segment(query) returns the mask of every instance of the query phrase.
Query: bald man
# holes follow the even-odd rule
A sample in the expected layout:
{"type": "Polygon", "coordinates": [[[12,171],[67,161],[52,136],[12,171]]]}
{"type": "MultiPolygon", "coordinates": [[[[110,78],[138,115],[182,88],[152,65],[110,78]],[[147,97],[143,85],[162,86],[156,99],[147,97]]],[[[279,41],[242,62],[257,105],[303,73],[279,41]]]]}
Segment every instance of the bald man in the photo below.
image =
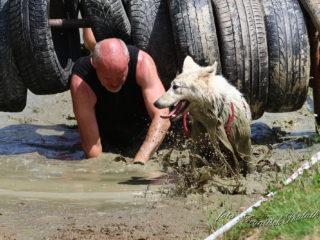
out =
{"type": "Polygon", "coordinates": [[[138,136],[151,121],[147,134],[139,150],[133,159],[133,163],[146,163],[161,143],[170,125],[170,121],[159,116],[168,114],[168,109],[160,110],[155,108],[153,104],[165,91],[161,81],[158,76],[155,64],[152,58],[145,52],[129,45],[127,46],[119,39],[107,39],[96,44],[92,56],[82,57],[74,65],[70,86],[74,112],[76,117],[81,138],[83,150],[88,158],[99,156],[101,152],[109,151],[110,145],[122,148],[126,148],[136,141],[138,136]]]}

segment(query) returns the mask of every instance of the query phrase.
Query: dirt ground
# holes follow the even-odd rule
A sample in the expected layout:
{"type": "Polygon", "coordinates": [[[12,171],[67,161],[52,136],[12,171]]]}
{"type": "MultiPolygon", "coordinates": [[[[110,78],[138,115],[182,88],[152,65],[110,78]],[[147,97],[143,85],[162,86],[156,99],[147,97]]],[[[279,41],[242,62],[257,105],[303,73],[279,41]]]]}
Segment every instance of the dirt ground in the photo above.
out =
{"type": "Polygon", "coordinates": [[[282,180],[291,173],[287,168],[289,164],[302,162],[319,150],[319,144],[312,144],[311,137],[314,132],[314,123],[312,115],[307,111],[307,105],[295,113],[267,114],[252,124],[253,156],[257,164],[257,169],[254,173],[240,179],[240,184],[229,179],[216,176],[208,176],[206,170],[196,169],[198,181],[187,189],[188,196],[175,196],[175,183],[179,182],[179,176],[163,165],[164,157],[170,162],[177,162],[182,168],[190,165],[190,151],[180,146],[165,144],[146,166],[126,164],[130,159],[114,153],[106,153],[95,159],[84,160],[70,100],[69,92],[50,96],[35,96],[29,93],[28,104],[23,113],[0,113],[0,239],[119,239],[200,239],[210,235],[207,223],[209,208],[215,210],[210,212],[217,215],[226,209],[239,212],[240,208],[247,207],[256,202],[261,194],[267,193],[267,186],[282,180]]]}

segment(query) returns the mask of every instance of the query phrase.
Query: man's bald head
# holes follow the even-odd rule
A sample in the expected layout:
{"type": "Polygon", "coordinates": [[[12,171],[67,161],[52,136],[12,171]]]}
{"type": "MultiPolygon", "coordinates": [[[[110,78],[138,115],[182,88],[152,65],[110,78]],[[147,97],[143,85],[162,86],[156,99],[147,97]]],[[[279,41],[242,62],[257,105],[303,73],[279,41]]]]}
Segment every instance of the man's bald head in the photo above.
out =
{"type": "Polygon", "coordinates": [[[130,59],[128,50],[125,44],[122,40],[114,38],[99,41],[95,47],[93,52],[92,61],[93,65],[96,70],[99,79],[102,85],[112,92],[119,90],[117,87],[121,87],[123,84],[128,72],[128,64],[130,59]]]}
{"type": "Polygon", "coordinates": [[[101,41],[96,44],[93,53],[93,61],[96,63],[100,61],[102,61],[108,64],[111,63],[120,63],[124,62],[128,63],[129,59],[129,53],[127,48],[124,42],[120,39],[114,38],[109,38],[111,39],[106,39],[101,41]]]}

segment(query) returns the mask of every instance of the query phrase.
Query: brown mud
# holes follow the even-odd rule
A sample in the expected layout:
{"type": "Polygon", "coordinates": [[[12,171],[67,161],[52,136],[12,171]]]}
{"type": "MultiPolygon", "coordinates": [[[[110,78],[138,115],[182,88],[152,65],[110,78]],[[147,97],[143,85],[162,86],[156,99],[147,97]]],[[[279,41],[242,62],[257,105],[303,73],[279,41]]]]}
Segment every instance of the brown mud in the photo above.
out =
{"type": "Polygon", "coordinates": [[[254,173],[238,179],[224,177],[214,172],[214,168],[209,169],[202,165],[190,163],[198,160],[188,147],[185,141],[181,143],[171,137],[145,166],[127,164],[131,159],[114,153],[105,153],[98,158],[85,160],[82,151],[70,100],[70,96],[67,92],[50,96],[35,96],[29,93],[28,106],[22,113],[0,113],[0,239],[143,239],[183,239],[204,238],[210,233],[207,225],[208,209],[215,209],[212,214],[218,214],[226,209],[237,211],[243,207],[247,207],[257,201],[260,195],[268,192],[267,187],[285,179],[292,172],[287,168],[292,164],[300,164],[320,149],[318,144],[312,143],[311,137],[314,133],[314,119],[305,106],[297,112],[278,114],[266,114],[252,125],[253,154],[257,167],[254,173]]]}

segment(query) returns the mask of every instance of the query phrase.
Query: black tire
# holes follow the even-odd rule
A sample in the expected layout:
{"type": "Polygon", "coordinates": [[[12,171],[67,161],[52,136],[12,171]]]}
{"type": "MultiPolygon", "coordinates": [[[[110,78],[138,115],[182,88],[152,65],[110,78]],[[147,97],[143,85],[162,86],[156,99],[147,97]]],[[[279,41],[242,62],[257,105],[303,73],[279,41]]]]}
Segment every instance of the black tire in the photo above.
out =
{"type": "Polygon", "coordinates": [[[168,4],[170,13],[174,38],[177,49],[177,53],[179,66],[181,70],[184,58],[188,55],[192,57],[198,64],[204,66],[211,65],[216,61],[218,64],[218,71],[220,71],[220,57],[217,37],[216,34],[215,23],[210,0],[168,0],[168,4]]]}
{"type": "Polygon", "coordinates": [[[11,49],[9,45],[8,32],[8,10],[9,4],[8,0],[0,0],[0,111],[11,112],[20,112],[25,108],[26,104],[27,93],[27,89],[22,80],[19,74],[14,61],[11,49]]]}
{"type": "Polygon", "coordinates": [[[307,12],[311,19],[318,32],[320,33],[320,0],[300,0],[304,8],[307,12]]]}
{"type": "Polygon", "coordinates": [[[261,117],[264,112],[267,103],[268,89],[268,54],[266,33],[263,15],[263,10],[258,0],[212,0],[214,11],[216,17],[218,37],[220,45],[222,72],[225,77],[243,93],[250,106],[253,120],[261,117]]]}
{"type": "Polygon", "coordinates": [[[171,81],[175,78],[178,70],[177,61],[177,57],[175,53],[175,48],[170,21],[168,8],[166,0],[131,0],[129,4],[129,17],[132,29],[132,37],[134,45],[150,54],[150,55],[154,60],[156,64],[160,78],[167,89],[170,85],[171,81]]]}
{"type": "Polygon", "coordinates": [[[306,100],[309,83],[310,59],[310,49],[307,28],[304,20],[304,16],[299,4],[298,0],[261,0],[263,4],[266,14],[265,19],[267,27],[267,32],[269,52],[269,83],[269,98],[266,111],[271,112],[285,112],[294,111],[300,109],[306,100]]]}
{"type": "MultiPolygon", "coordinates": [[[[10,0],[10,20],[9,24],[10,32],[10,39],[15,60],[22,77],[26,85],[33,93],[41,95],[48,94],[53,94],[65,91],[69,89],[69,79],[74,62],[80,56],[80,38],[78,29],[70,30],[65,30],[51,29],[48,22],[50,9],[50,2],[46,0],[10,0]]],[[[65,17],[67,17],[66,11],[60,10],[59,12],[65,12],[65,17]]],[[[52,3],[59,3],[59,1],[52,1],[52,3]]],[[[58,14],[50,17],[55,17],[62,14],[58,14]]]]}
{"type": "Polygon", "coordinates": [[[131,28],[130,23],[121,0],[82,0],[82,7],[86,17],[90,19],[92,24],[92,29],[97,42],[107,38],[118,38],[122,39],[125,43],[131,43],[131,28]]]}

